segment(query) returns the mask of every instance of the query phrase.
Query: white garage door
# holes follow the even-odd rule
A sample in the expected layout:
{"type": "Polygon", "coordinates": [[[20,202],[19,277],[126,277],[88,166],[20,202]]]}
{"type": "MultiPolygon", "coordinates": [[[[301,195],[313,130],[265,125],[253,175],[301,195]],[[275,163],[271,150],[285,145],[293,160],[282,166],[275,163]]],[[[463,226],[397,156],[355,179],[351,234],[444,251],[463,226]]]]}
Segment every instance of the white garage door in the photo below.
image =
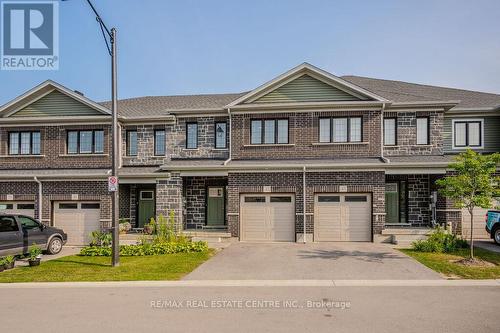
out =
{"type": "Polygon", "coordinates": [[[241,240],[246,241],[295,241],[295,207],[294,196],[290,194],[260,194],[258,195],[241,195],[240,206],[241,240]]]}
{"type": "Polygon", "coordinates": [[[54,202],[54,226],[63,229],[68,236],[67,245],[84,245],[89,243],[89,234],[93,231],[100,230],[100,204],[97,202],[54,202]]]}
{"type": "Polygon", "coordinates": [[[0,214],[15,214],[24,215],[32,217],[34,217],[35,209],[35,202],[24,201],[22,202],[0,202],[0,214]]]}
{"type": "Polygon", "coordinates": [[[369,194],[345,194],[336,193],[332,194],[318,194],[315,196],[314,229],[314,241],[371,241],[371,199],[369,194]]]}

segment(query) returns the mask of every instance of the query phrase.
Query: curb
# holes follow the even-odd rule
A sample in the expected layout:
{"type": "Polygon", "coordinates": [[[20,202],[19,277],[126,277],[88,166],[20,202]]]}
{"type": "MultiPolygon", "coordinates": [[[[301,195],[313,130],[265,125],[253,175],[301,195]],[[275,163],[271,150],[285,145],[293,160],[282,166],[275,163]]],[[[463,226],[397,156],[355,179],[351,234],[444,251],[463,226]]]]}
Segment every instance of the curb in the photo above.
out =
{"type": "Polygon", "coordinates": [[[0,283],[0,289],[7,289],[54,288],[118,288],[151,287],[470,287],[493,286],[500,287],[500,279],[480,280],[447,280],[443,279],[441,280],[192,280],[170,281],[121,281],[99,282],[39,282],[17,283],[0,283]]]}

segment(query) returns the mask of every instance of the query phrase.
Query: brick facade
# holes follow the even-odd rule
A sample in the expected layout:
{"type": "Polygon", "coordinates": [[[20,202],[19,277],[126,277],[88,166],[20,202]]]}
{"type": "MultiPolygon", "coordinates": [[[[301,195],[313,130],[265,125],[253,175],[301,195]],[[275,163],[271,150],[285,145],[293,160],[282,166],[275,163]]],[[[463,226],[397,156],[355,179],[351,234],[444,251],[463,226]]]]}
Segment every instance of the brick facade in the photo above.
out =
{"type": "Polygon", "coordinates": [[[244,114],[236,114],[232,116],[232,123],[233,131],[231,137],[233,143],[232,150],[232,159],[294,159],[301,158],[305,159],[334,158],[377,157],[381,156],[381,117],[381,111],[339,111],[335,112],[306,112],[288,113],[244,114]],[[347,143],[319,144],[319,117],[341,117],[343,116],[361,116],[363,125],[362,142],[358,143],[347,143]],[[250,145],[251,135],[251,119],[288,119],[289,125],[289,145],[250,145]]]}
{"type": "MultiPolygon", "coordinates": [[[[372,230],[374,234],[380,233],[383,229],[385,218],[385,177],[384,172],[307,172],[306,177],[306,234],[312,234],[314,230],[314,196],[318,193],[335,193],[340,192],[340,186],[347,186],[347,193],[372,193],[372,230]]],[[[229,230],[234,237],[239,237],[239,217],[240,195],[246,193],[264,193],[264,187],[270,186],[270,193],[291,193],[295,195],[296,226],[296,234],[303,233],[303,188],[303,172],[287,172],[277,173],[230,173],[228,179],[228,224],[229,230]]]]}
{"type": "MultiPolygon", "coordinates": [[[[53,203],[59,201],[95,201],[100,203],[100,220],[102,228],[109,228],[111,219],[111,197],[109,193],[106,181],[74,181],[70,182],[62,181],[42,181],[42,215],[41,220],[49,225],[53,225],[53,203]]],[[[13,201],[17,201],[26,200],[35,202],[35,218],[41,219],[38,215],[38,188],[38,184],[34,182],[0,182],[0,200],[7,200],[8,195],[13,195],[13,201]]]]}
{"type": "Polygon", "coordinates": [[[0,127],[0,169],[50,169],[63,168],[67,169],[78,168],[111,168],[111,144],[110,135],[111,127],[108,125],[60,125],[62,126],[0,127]],[[67,154],[67,130],[99,130],[104,130],[104,153],[90,156],[89,154],[67,154]],[[8,133],[18,131],[39,131],[41,135],[41,151],[40,155],[8,155],[8,133]]]}

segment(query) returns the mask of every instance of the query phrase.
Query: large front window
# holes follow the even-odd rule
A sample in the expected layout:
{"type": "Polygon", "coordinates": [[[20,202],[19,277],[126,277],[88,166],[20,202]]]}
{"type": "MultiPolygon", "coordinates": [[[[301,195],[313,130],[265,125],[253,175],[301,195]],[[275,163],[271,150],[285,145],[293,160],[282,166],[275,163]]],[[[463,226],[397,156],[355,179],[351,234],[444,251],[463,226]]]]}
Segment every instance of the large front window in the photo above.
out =
{"type": "Polygon", "coordinates": [[[70,154],[100,154],[104,153],[104,130],[90,130],[72,131],[72,130],[67,132],[67,153],[70,154]]]}
{"type": "Polygon", "coordinates": [[[288,119],[268,119],[264,120],[251,120],[251,144],[289,144],[288,123],[288,119]]]}
{"type": "Polygon", "coordinates": [[[331,143],[362,142],[362,117],[336,117],[332,118],[319,118],[319,142],[324,143],[331,143]]]}
{"type": "Polygon", "coordinates": [[[41,139],[40,132],[9,132],[9,155],[39,155],[41,151],[41,139]]]}
{"type": "Polygon", "coordinates": [[[454,146],[455,148],[476,147],[482,147],[482,120],[460,120],[453,122],[453,128],[454,136],[453,134],[454,146]]]}

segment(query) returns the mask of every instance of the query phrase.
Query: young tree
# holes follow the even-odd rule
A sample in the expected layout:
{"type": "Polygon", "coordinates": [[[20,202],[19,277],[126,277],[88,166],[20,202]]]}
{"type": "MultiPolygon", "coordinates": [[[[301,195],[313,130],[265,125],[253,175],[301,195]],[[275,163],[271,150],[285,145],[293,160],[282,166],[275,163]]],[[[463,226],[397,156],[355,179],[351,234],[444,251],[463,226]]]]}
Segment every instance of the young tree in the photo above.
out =
{"type": "Polygon", "coordinates": [[[466,208],[470,215],[470,259],[474,260],[473,243],[473,211],[475,207],[487,208],[491,208],[492,204],[493,198],[499,196],[500,192],[500,177],[494,176],[500,163],[500,154],[483,155],[475,152],[470,149],[468,149],[456,157],[455,162],[450,164],[449,168],[454,170],[453,174],[437,181],[440,193],[446,197],[453,200],[457,208],[466,208]]]}

